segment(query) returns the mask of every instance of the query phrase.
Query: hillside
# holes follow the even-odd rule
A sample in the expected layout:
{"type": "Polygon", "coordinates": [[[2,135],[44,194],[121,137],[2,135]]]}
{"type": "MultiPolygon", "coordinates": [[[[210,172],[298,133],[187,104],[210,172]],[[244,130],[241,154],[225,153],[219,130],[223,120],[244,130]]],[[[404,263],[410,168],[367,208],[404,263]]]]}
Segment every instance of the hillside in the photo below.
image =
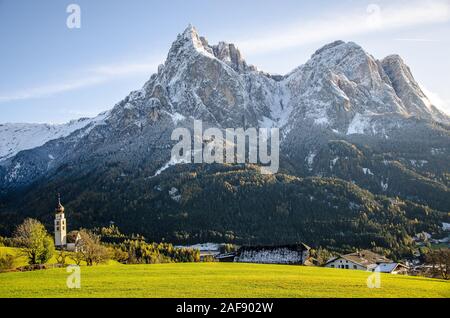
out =
{"type": "MultiPolygon", "coordinates": [[[[151,171],[142,170],[137,173],[123,174],[121,167],[108,167],[107,171],[93,175],[80,176],[75,180],[62,177],[34,189],[27,195],[19,198],[19,204],[15,207],[21,214],[31,216],[44,221],[51,228],[54,201],[52,194],[58,189],[63,192],[67,214],[72,229],[88,224],[93,227],[108,224],[112,220],[126,233],[141,233],[150,241],[165,241],[174,243],[223,242],[242,244],[288,244],[302,241],[316,247],[321,246],[341,249],[382,247],[399,255],[409,255],[414,248],[412,238],[415,234],[424,231],[434,234],[442,233],[442,223],[449,220],[449,215],[408,201],[374,195],[351,183],[336,179],[316,178],[301,178],[284,174],[265,176],[258,173],[258,169],[251,166],[247,167],[212,165],[206,167],[183,165],[170,168],[157,177],[152,177],[151,171]]],[[[4,213],[3,231],[9,231],[7,225],[18,222],[15,214],[4,213]]]]}
{"type": "Polygon", "coordinates": [[[91,298],[114,297],[130,297],[209,298],[304,298],[320,297],[333,298],[358,298],[362,297],[375,298],[450,298],[450,282],[407,276],[381,275],[381,289],[369,289],[366,282],[369,275],[365,272],[291,266],[211,263],[199,264],[132,265],[101,266],[81,269],[81,289],[68,289],[66,285],[67,273],[65,269],[50,270],[22,273],[12,273],[0,274],[0,297],[47,297],[66,298],[87,297],[91,298]]]}

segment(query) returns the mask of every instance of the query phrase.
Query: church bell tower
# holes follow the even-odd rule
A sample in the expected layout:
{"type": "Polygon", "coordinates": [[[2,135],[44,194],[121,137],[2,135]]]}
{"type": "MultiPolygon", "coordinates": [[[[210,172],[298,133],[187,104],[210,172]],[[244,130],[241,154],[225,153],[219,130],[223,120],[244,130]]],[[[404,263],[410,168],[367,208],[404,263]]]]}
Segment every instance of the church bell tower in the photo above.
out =
{"type": "Polygon", "coordinates": [[[67,233],[67,226],[64,212],[64,208],[62,204],[61,203],[60,196],[58,193],[58,202],[57,206],[55,210],[55,217],[54,226],[55,232],[54,230],[55,236],[55,246],[58,248],[64,248],[67,244],[66,231],[67,233]]]}

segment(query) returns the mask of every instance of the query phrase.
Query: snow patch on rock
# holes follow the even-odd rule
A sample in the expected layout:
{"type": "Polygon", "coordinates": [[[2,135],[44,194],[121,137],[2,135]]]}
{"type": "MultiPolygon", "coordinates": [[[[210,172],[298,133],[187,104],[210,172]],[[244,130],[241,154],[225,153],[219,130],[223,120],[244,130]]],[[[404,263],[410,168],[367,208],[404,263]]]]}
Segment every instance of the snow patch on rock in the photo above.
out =
{"type": "Polygon", "coordinates": [[[360,114],[356,114],[349,126],[347,131],[347,135],[360,134],[365,134],[366,130],[370,129],[370,122],[369,118],[364,116],[360,114]]]}

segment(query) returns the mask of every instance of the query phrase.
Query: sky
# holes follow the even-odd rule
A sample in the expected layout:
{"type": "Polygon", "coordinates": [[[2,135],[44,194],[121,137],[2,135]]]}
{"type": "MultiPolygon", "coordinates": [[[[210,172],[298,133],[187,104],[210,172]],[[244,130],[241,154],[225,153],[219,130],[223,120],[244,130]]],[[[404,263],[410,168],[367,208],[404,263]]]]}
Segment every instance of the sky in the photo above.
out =
{"type": "Polygon", "coordinates": [[[305,63],[318,48],[335,40],[354,41],[379,60],[390,54],[400,54],[411,69],[416,79],[436,105],[450,113],[450,0],[369,1],[363,0],[317,1],[287,0],[131,0],[127,1],[111,0],[0,0],[0,122],[61,123],[83,117],[91,117],[112,107],[132,91],[140,89],[165,59],[171,44],[190,23],[212,44],[222,41],[234,43],[239,47],[247,62],[266,72],[284,74],[305,63]],[[80,9],[80,28],[68,28],[67,19],[73,17],[73,11],[66,12],[70,4],[76,4],[80,9]]]}

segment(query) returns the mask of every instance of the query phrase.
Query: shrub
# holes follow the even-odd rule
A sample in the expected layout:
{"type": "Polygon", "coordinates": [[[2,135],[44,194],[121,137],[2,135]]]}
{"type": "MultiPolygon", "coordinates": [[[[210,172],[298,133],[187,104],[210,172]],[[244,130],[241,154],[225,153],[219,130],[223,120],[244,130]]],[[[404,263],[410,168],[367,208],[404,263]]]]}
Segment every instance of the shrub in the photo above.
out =
{"type": "Polygon", "coordinates": [[[5,254],[7,255],[0,255],[0,272],[15,269],[17,257],[9,254],[5,254]]]}
{"type": "Polygon", "coordinates": [[[17,227],[14,235],[14,239],[18,246],[22,248],[22,252],[28,259],[29,265],[44,264],[52,257],[55,250],[53,239],[47,232],[43,224],[36,220],[32,219],[26,219],[22,224],[17,227]]]}

